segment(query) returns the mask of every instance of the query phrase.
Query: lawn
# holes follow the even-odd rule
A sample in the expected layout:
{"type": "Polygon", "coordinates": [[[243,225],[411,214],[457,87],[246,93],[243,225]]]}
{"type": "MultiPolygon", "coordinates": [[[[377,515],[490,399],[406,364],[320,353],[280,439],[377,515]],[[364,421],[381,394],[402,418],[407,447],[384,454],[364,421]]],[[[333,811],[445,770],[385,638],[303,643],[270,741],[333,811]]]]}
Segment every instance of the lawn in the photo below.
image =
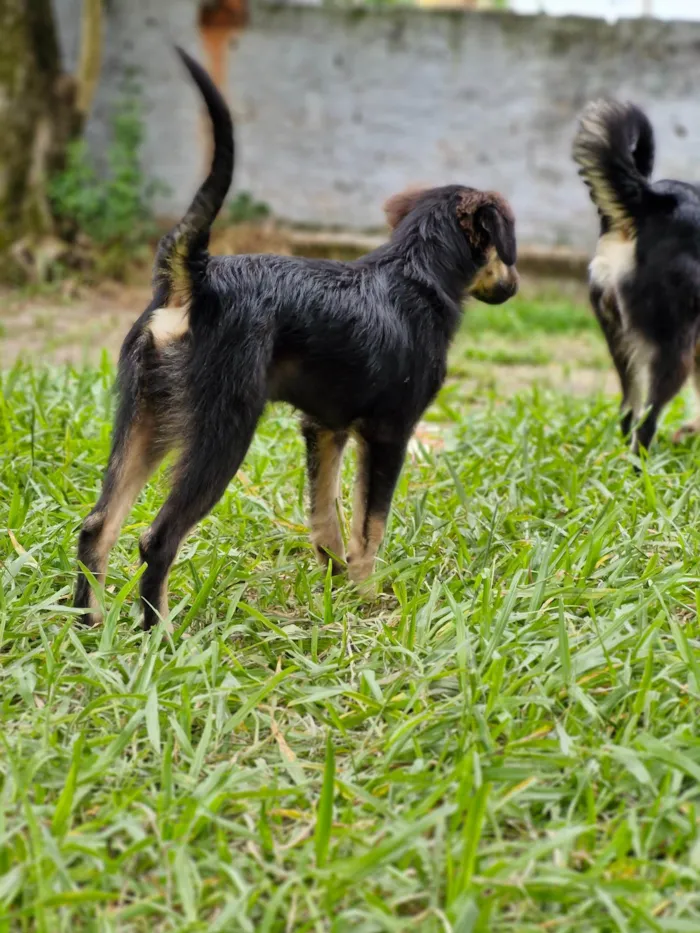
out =
{"type": "Polygon", "coordinates": [[[583,367],[604,382],[606,357],[587,311],[568,300],[543,298],[496,309],[474,308],[452,356],[452,373],[400,481],[378,577],[382,595],[367,604],[349,584],[332,585],[314,563],[305,528],[303,452],[293,414],[282,407],[269,411],[241,472],[222,502],[186,543],[171,577],[172,625],[144,635],[137,626],[137,538],[163,500],[163,476],[143,494],[112,557],[104,627],[86,631],[70,608],[76,532],[97,492],[110,438],[112,364],[76,370],[19,364],[3,373],[0,396],[0,679],[0,933],[160,933],[164,931],[274,933],[488,933],[700,931],[700,653],[699,602],[700,502],[696,488],[699,444],[672,447],[669,426],[682,420],[685,401],[675,403],[646,469],[636,474],[617,434],[615,398],[601,391],[571,392],[557,378],[583,367]],[[510,385],[508,372],[543,373],[542,386],[510,385]]]}

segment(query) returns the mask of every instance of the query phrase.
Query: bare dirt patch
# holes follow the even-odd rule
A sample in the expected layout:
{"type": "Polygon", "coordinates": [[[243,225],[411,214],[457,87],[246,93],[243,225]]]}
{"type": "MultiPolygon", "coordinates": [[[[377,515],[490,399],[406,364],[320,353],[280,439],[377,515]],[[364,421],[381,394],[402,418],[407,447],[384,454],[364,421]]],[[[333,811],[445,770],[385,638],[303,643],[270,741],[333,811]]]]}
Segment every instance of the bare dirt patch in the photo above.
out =
{"type": "MultiPolygon", "coordinates": [[[[19,358],[45,363],[78,365],[97,362],[105,350],[111,359],[116,360],[122,342],[129,328],[149,302],[151,294],[148,286],[109,286],[93,291],[83,291],[76,296],[63,297],[59,294],[26,296],[10,295],[0,296],[2,334],[0,338],[0,366],[6,368],[19,358]]],[[[497,362],[455,358],[452,379],[460,385],[460,392],[470,395],[492,390],[506,396],[518,393],[537,383],[577,395],[593,394],[600,391],[614,393],[618,390],[614,375],[605,361],[592,347],[587,334],[579,340],[570,336],[548,337],[546,343],[548,361],[541,364],[527,363],[504,364],[497,362]]]]}
{"type": "Polygon", "coordinates": [[[104,349],[113,359],[117,357],[121,343],[129,328],[151,299],[150,287],[144,285],[136,286],[106,285],[96,290],[76,289],[62,293],[58,291],[41,294],[7,293],[0,295],[0,323],[2,330],[0,341],[0,366],[7,367],[19,358],[45,363],[67,363],[78,364],[98,361],[104,349]]]}
{"type": "MultiPolygon", "coordinates": [[[[125,335],[151,299],[148,271],[141,270],[134,285],[106,283],[93,290],[70,282],[42,292],[0,291],[0,366],[6,368],[22,357],[33,362],[79,365],[98,362],[104,351],[115,361],[125,335]]],[[[451,384],[460,397],[477,404],[489,391],[507,397],[539,384],[577,395],[619,391],[604,345],[597,332],[506,335],[489,331],[460,334],[450,357],[451,384]]],[[[283,235],[270,225],[241,225],[215,232],[211,251],[218,253],[264,252],[291,253],[283,235]]],[[[536,296],[545,288],[559,297],[584,303],[585,296],[580,283],[569,281],[544,283],[524,278],[522,290],[536,296]]]]}

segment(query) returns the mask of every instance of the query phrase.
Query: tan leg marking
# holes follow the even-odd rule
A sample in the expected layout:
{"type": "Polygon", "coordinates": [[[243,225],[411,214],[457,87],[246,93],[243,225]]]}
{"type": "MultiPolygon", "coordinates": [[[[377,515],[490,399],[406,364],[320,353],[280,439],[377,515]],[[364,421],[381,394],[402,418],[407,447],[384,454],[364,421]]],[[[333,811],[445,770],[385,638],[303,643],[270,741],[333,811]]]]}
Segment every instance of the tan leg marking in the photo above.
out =
{"type": "MultiPolygon", "coordinates": [[[[119,535],[123,523],[130,512],[136,499],[156,466],[159,458],[154,457],[152,447],[153,427],[149,424],[136,424],[131,427],[118,464],[115,484],[105,511],[88,517],[84,527],[89,530],[92,525],[97,525],[102,521],[102,527],[92,545],[97,571],[94,576],[103,586],[105,581],[109,555],[119,535]]],[[[94,592],[90,592],[90,609],[99,611],[94,592]]]]}
{"type": "Polygon", "coordinates": [[[354,582],[363,583],[374,572],[376,557],[384,537],[386,525],[386,517],[379,515],[368,516],[366,523],[366,535],[357,548],[354,540],[351,544],[348,567],[349,576],[354,582]]]}
{"type": "Polygon", "coordinates": [[[338,509],[340,501],[340,483],[343,449],[332,432],[323,431],[318,434],[317,456],[318,460],[318,472],[311,496],[312,506],[310,517],[311,537],[318,558],[321,563],[327,563],[327,550],[344,561],[345,557],[345,549],[338,517],[338,509]]]}
{"type": "Polygon", "coordinates": [[[374,571],[376,556],[383,539],[386,525],[386,516],[367,514],[368,477],[367,470],[368,449],[365,441],[357,436],[358,452],[357,476],[355,483],[351,535],[348,553],[348,575],[354,582],[363,583],[374,571]]]}
{"type": "Polygon", "coordinates": [[[353,506],[351,531],[348,554],[351,563],[356,559],[361,556],[364,550],[364,529],[366,516],[368,488],[367,463],[367,444],[361,437],[356,436],[357,452],[357,469],[353,493],[353,506]]]}

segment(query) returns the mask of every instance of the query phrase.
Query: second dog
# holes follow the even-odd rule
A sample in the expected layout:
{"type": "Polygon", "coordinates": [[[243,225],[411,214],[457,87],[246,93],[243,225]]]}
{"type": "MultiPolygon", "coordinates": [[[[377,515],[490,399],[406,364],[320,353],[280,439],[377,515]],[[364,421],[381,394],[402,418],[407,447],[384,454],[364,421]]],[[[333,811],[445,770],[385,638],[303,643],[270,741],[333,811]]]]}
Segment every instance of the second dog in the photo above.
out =
{"type": "MultiPolygon", "coordinates": [[[[601,218],[600,237],[590,269],[590,297],[597,318],[602,328],[622,386],[622,431],[633,436],[633,451],[650,447],[663,408],[680,390],[691,373],[700,392],[700,365],[694,357],[700,328],[700,188],[677,180],[650,182],[654,159],[654,136],[650,122],[640,108],[608,99],[591,103],[583,113],[574,145],[574,156],[601,218]]],[[[683,430],[698,432],[700,424],[693,424],[683,430]]]]}

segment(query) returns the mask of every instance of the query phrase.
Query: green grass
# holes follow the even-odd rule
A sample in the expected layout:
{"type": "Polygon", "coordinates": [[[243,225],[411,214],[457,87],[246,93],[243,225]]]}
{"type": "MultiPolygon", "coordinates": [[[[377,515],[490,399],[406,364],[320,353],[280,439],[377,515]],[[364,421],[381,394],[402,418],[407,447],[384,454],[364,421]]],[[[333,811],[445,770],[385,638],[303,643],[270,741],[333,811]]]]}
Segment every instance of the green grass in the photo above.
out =
{"type": "Polygon", "coordinates": [[[534,294],[520,294],[504,306],[493,306],[472,302],[466,310],[462,335],[451,355],[453,374],[464,375],[465,364],[468,370],[471,363],[511,366],[517,365],[542,366],[559,362],[566,364],[571,362],[590,368],[609,367],[609,357],[600,336],[599,328],[589,307],[569,297],[553,294],[550,290],[534,294]],[[561,340],[569,340],[571,345],[562,353],[561,340]]]}
{"type": "Polygon", "coordinates": [[[552,361],[552,354],[540,346],[531,347],[527,346],[523,347],[519,346],[504,347],[500,344],[494,347],[474,346],[465,346],[462,357],[465,361],[483,362],[501,365],[544,365],[552,361]]]}
{"type": "Polygon", "coordinates": [[[538,295],[519,294],[505,305],[491,306],[474,302],[470,303],[465,318],[466,333],[477,337],[485,332],[518,337],[534,334],[576,334],[587,331],[598,332],[598,326],[589,307],[575,300],[546,292],[538,295]]]}
{"type": "Polygon", "coordinates": [[[3,375],[0,396],[0,679],[0,933],[158,933],[162,931],[420,933],[614,933],[689,933],[700,929],[700,689],[698,444],[672,449],[666,427],[646,471],[636,476],[617,436],[616,400],[531,391],[508,401],[491,396],[457,407],[449,390],[431,414],[444,422],[445,451],[424,450],[403,472],[378,575],[384,595],[366,604],[348,583],[333,587],[314,563],[305,529],[302,448],[292,414],[278,407],[267,415],[237,481],[184,547],[171,576],[172,633],[138,631],[136,538],[163,501],[163,478],[145,490],[112,557],[104,627],[85,631],[70,608],[76,529],[98,493],[110,433],[112,368],[78,372],[19,367],[3,375]]]}

